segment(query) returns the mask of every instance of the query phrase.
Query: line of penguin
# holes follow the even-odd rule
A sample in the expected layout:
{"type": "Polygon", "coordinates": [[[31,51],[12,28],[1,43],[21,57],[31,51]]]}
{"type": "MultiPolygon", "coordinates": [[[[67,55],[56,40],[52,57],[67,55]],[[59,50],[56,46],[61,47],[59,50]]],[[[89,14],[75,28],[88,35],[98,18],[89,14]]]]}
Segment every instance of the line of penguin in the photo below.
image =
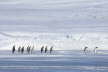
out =
{"type": "MultiPolygon", "coordinates": [[[[26,51],[28,54],[33,52],[34,50],[34,45],[32,48],[31,46],[27,46],[26,49],[26,51]]],[[[40,50],[41,53],[47,53],[48,51],[48,47],[46,46],[42,46],[40,50]]],[[[23,45],[22,48],[20,45],[18,48],[18,52],[20,53],[24,53],[25,50],[23,45]]],[[[12,48],[12,53],[15,53],[16,49],[15,44],[12,48]]],[[[83,50],[84,53],[86,53],[88,48],[86,45],[83,50]]],[[[53,46],[51,46],[49,51],[50,51],[51,54],[53,50],[53,46]]],[[[94,49],[94,53],[96,53],[96,52],[99,47],[95,47],[94,49]]]]}
{"type": "MultiPolygon", "coordinates": [[[[29,54],[33,52],[34,50],[34,46],[27,46],[26,48],[26,52],[29,54]]],[[[47,53],[48,51],[48,47],[46,46],[42,46],[40,50],[40,53],[47,53]]],[[[22,53],[23,54],[25,50],[25,48],[26,47],[22,46],[23,47],[19,46],[17,51],[19,52],[17,53],[22,53]]],[[[16,48],[15,44],[12,48],[12,53],[14,54],[16,52],[16,48]]],[[[51,54],[53,50],[53,46],[51,46],[49,51],[50,51],[51,54]]]]}

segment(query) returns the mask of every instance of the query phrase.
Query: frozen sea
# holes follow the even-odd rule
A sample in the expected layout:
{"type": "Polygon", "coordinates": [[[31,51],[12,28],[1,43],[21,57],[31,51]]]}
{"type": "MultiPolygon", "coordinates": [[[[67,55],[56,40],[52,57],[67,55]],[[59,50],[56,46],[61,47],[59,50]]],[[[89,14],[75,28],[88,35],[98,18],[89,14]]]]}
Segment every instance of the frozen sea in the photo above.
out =
{"type": "Polygon", "coordinates": [[[14,54],[10,53],[12,52],[8,50],[9,51],[4,50],[6,51],[0,51],[0,72],[108,72],[108,51],[106,50],[107,51],[101,50],[97,51],[97,53],[93,53],[92,51],[87,51],[85,54],[83,51],[79,50],[62,50],[52,51],[54,52],[50,54],[49,52],[45,53],[42,53],[41,55],[40,51],[35,51],[31,54],[27,54],[26,52],[23,54],[21,54],[17,52],[14,54]]]}

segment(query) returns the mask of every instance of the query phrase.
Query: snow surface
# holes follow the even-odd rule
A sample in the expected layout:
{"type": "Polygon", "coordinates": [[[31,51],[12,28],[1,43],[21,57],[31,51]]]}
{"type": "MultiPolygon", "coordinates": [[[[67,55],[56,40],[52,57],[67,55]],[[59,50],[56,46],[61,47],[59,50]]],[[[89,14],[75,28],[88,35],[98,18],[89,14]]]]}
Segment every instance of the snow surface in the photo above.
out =
{"type": "Polygon", "coordinates": [[[42,45],[48,45],[48,47],[53,46],[57,50],[63,50],[76,49],[81,50],[86,46],[90,47],[89,48],[89,49],[93,50],[94,47],[98,46],[100,50],[101,49],[108,49],[108,33],[107,35],[108,29],[108,7],[108,1],[106,0],[42,0],[36,1],[38,0],[0,0],[0,48],[1,50],[5,49],[11,49],[13,45],[16,45],[18,47],[19,45],[24,46],[31,45],[36,47],[34,48],[39,50],[42,45]]]}
{"type": "Polygon", "coordinates": [[[84,50],[82,49],[86,46],[88,46],[88,50],[93,50],[96,46],[99,47],[98,50],[107,50],[108,48],[108,34],[106,33],[76,33],[68,34],[64,33],[66,34],[62,33],[45,33],[27,32],[26,33],[22,32],[0,32],[0,49],[3,50],[11,50],[13,45],[17,46],[16,47],[17,50],[19,46],[24,46],[26,48],[28,45],[36,47],[33,49],[37,50],[41,50],[40,49],[44,44],[44,46],[48,46],[48,50],[51,46],[54,46],[54,50],[84,50]]]}

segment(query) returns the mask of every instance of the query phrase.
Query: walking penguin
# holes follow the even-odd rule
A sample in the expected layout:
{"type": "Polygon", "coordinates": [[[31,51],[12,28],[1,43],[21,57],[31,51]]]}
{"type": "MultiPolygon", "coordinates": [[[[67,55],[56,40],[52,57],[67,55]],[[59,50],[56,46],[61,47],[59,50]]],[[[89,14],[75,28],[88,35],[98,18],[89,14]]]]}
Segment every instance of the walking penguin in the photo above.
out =
{"type": "Polygon", "coordinates": [[[94,53],[98,53],[97,52],[98,47],[95,47],[94,49],[94,53]]]}
{"type": "Polygon", "coordinates": [[[28,46],[27,49],[27,53],[30,53],[30,46],[28,46]]]}
{"type": "Polygon", "coordinates": [[[53,46],[51,46],[50,51],[51,54],[53,50],[53,46]]]}
{"type": "Polygon", "coordinates": [[[24,45],[21,49],[21,53],[25,52],[24,51],[24,45]]]}
{"type": "Polygon", "coordinates": [[[41,54],[43,52],[44,48],[44,46],[42,46],[41,49],[41,54]]]}
{"type": "Polygon", "coordinates": [[[87,46],[83,48],[85,49],[83,50],[86,55],[86,52],[88,48],[87,46]]]}
{"type": "Polygon", "coordinates": [[[15,44],[12,49],[12,53],[16,52],[15,51],[15,44]]]}
{"type": "Polygon", "coordinates": [[[85,47],[83,51],[86,52],[86,51],[88,47],[85,47]]]}
{"type": "Polygon", "coordinates": [[[18,51],[19,53],[21,50],[21,46],[19,46],[18,51]]]}
{"type": "Polygon", "coordinates": [[[47,45],[45,48],[45,54],[47,51],[47,45]]]}

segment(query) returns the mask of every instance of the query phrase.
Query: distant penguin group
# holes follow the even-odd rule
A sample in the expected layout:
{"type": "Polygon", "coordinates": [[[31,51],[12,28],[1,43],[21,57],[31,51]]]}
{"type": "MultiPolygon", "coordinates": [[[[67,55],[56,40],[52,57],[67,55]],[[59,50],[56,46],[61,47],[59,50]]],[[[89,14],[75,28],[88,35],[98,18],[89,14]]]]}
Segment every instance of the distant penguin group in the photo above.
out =
{"type": "MultiPolygon", "coordinates": [[[[97,47],[94,47],[93,51],[96,55],[97,52],[97,49],[100,48],[96,46],[97,47]]],[[[83,50],[84,53],[86,53],[88,48],[86,45],[83,50]]]]}
{"type": "MultiPolygon", "coordinates": [[[[17,52],[23,54],[24,52],[25,51],[29,54],[33,52],[34,50],[34,46],[26,46],[28,47],[21,46],[23,47],[19,46],[17,51],[19,51],[17,52]],[[25,49],[25,48],[26,48],[27,49],[25,49]]],[[[46,53],[48,52],[48,47],[46,46],[42,46],[40,51],[41,51],[42,54],[43,52],[46,53]]],[[[16,51],[16,46],[14,44],[12,48],[12,53],[14,54],[16,51]]],[[[49,51],[51,54],[53,50],[53,46],[51,46],[49,51]]]]}
{"type": "MultiPolygon", "coordinates": [[[[41,53],[44,53],[42,52],[47,53],[48,49],[48,47],[46,46],[42,46],[41,49],[41,53]]],[[[51,54],[53,50],[53,46],[51,46],[49,51],[50,51],[51,54]]]]}
{"type": "MultiPolygon", "coordinates": [[[[26,47],[22,46],[23,47],[19,46],[17,51],[19,52],[17,53],[22,53],[23,54],[25,50],[27,50],[27,52],[28,54],[33,52],[34,49],[34,45],[33,47],[29,46],[26,47]],[[25,48],[26,48],[26,49],[25,49],[25,48]]],[[[15,53],[16,49],[16,48],[15,44],[12,48],[12,53],[15,53]]]]}

